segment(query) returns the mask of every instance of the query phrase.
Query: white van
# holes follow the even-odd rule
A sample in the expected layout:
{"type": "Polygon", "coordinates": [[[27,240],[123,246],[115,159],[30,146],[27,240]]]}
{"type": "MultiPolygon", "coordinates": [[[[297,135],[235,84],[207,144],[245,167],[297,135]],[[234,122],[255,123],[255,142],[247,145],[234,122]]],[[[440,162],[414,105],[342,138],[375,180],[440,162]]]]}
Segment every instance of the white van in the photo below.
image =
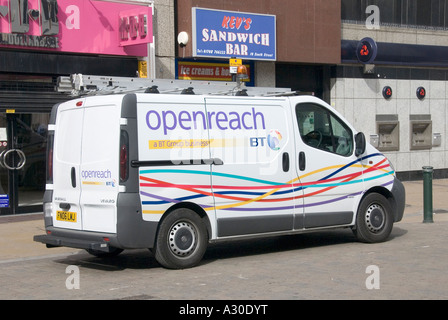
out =
{"type": "Polygon", "coordinates": [[[331,106],[313,96],[258,97],[133,93],[129,94],[94,96],[76,99],[56,105],[52,110],[49,128],[47,185],[44,200],[45,235],[35,236],[35,241],[46,243],[48,247],[59,246],[82,248],[95,255],[113,255],[130,248],[150,248],[161,265],[168,268],[186,268],[199,264],[209,242],[239,238],[298,233],[327,228],[351,227],[360,241],[377,242],[387,240],[394,223],[402,219],[405,203],[405,191],[387,158],[366,142],[363,133],[359,133],[331,106]]]}

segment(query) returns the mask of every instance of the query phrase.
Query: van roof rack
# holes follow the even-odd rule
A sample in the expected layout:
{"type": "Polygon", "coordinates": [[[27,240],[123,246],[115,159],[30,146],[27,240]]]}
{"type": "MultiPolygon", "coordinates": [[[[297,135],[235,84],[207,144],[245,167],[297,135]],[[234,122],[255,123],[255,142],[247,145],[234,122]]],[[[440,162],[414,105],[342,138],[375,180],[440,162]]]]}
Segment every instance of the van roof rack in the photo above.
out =
{"type": "Polygon", "coordinates": [[[214,95],[243,96],[278,96],[297,95],[297,93],[288,88],[262,87],[246,87],[244,83],[240,81],[236,82],[211,81],[189,80],[154,79],[125,77],[115,77],[77,74],[73,74],[69,76],[62,76],[58,78],[57,91],[61,93],[66,93],[73,97],[93,95],[101,95],[140,92],[154,94],[191,94],[214,95]]]}

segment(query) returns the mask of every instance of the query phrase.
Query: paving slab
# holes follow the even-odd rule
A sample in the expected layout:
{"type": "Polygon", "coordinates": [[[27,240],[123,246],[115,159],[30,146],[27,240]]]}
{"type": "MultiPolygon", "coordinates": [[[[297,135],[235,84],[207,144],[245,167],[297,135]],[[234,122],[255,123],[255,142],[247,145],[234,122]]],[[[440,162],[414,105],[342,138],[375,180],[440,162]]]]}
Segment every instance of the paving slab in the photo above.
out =
{"type": "MultiPolygon", "coordinates": [[[[0,261],[20,259],[26,259],[47,256],[74,254],[79,252],[79,249],[67,248],[62,247],[49,249],[44,245],[33,241],[33,235],[44,234],[45,231],[42,213],[34,213],[30,214],[22,214],[11,216],[0,216],[0,261]]],[[[396,224],[397,227],[404,223],[423,223],[423,181],[409,181],[404,183],[406,191],[406,202],[405,213],[402,221],[396,224]]],[[[434,223],[441,221],[448,221],[448,179],[433,180],[433,208],[434,214],[433,219],[434,223]]]]}

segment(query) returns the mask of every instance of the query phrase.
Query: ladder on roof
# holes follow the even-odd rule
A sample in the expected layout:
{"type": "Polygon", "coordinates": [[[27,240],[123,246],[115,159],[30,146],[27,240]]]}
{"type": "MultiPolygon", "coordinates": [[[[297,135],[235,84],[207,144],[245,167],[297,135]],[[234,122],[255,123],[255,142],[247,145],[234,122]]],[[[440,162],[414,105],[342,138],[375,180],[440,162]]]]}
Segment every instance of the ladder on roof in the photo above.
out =
{"type": "Polygon", "coordinates": [[[153,93],[186,94],[218,95],[241,96],[245,95],[252,96],[276,96],[295,95],[297,93],[288,88],[260,87],[246,87],[244,83],[238,82],[209,81],[191,80],[150,79],[142,78],[101,76],[77,74],[73,74],[69,76],[62,76],[58,78],[57,91],[63,93],[67,93],[71,96],[76,97],[90,95],[98,95],[128,93],[138,92],[153,93]]]}

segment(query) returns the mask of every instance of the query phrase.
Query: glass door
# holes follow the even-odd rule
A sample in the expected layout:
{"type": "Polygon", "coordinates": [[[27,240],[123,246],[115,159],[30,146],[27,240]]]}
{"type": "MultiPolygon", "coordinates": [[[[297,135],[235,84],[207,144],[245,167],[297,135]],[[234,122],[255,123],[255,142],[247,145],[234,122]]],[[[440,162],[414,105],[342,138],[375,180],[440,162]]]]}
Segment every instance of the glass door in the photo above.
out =
{"type": "Polygon", "coordinates": [[[11,214],[31,212],[37,212],[42,210],[42,201],[45,188],[47,128],[50,114],[46,113],[8,113],[0,115],[0,214],[11,214]]]}

